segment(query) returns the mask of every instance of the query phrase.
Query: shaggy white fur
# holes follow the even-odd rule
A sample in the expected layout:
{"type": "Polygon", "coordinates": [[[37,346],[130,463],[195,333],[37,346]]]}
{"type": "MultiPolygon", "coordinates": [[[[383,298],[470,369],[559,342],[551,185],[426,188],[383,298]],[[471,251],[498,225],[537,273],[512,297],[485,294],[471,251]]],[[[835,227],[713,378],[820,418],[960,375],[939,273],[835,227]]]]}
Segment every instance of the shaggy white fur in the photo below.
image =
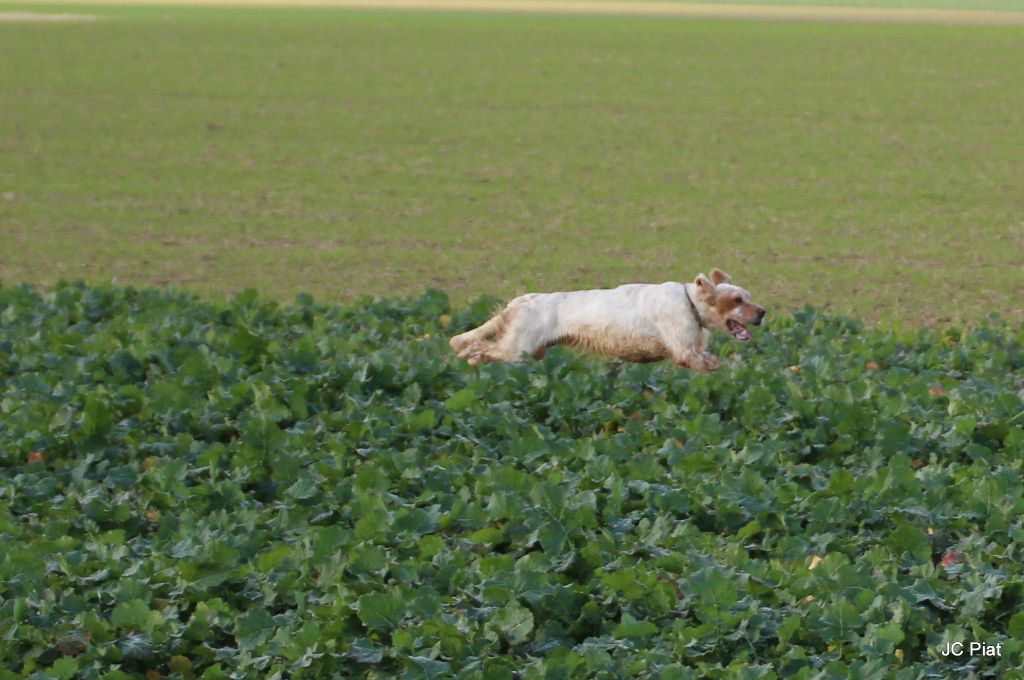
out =
{"type": "Polygon", "coordinates": [[[522,295],[512,300],[504,309],[478,328],[451,338],[450,345],[457,354],[474,365],[487,361],[518,362],[528,357],[541,358],[548,347],[559,344],[577,347],[594,353],[629,361],[644,362],[670,359],[678,365],[705,371],[715,370],[720,364],[719,359],[706,351],[709,328],[724,330],[743,342],[753,338],[745,324],[760,325],[765,309],[752,303],[748,291],[732,284],[729,275],[713,268],[710,279],[702,273],[691,283],[629,284],[609,289],[522,295]]]}

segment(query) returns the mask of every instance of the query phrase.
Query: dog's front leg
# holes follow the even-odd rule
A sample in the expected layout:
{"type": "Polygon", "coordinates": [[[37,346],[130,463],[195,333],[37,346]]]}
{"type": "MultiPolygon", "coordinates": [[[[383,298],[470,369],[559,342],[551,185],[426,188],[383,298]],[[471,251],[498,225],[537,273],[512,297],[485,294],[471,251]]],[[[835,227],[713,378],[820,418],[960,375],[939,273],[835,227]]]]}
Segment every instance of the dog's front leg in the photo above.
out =
{"type": "Polygon", "coordinates": [[[668,322],[659,325],[660,339],[667,349],[672,360],[676,365],[704,372],[715,371],[720,365],[720,360],[705,350],[709,335],[707,331],[688,318],[681,319],[671,318],[668,322]]]}
{"type": "Polygon", "coordinates": [[[702,353],[703,367],[702,371],[709,372],[716,370],[720,367],[721,363],[719,358],[709,353],[702,353]]]}
{"type": "Polygon", "coordinates": [[[673,358],[674,363],[679,366],[704,372],[714,371],[720,367],[720,360],[715,356],[709,353],[702,351],[688,351],[673,358]]]}

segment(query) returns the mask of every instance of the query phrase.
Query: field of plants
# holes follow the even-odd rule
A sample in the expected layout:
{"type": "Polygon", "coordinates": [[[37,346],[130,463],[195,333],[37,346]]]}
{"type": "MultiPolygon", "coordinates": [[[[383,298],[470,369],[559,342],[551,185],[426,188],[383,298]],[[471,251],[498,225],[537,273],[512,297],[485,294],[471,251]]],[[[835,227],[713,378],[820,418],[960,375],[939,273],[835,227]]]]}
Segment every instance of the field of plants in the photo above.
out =
{"type": "Polygon", "coordinates": [[[246,292],[230,303],[202,301],[181,293],[63,284],[45,294],[28,287],[0,287],[0,678],[427,678],[820,678],[1019,677],[1024,643],[1023,328],[996,319],[969,329],[881,329],[807,309],[773,318],[748,346],[717,337],[713,349],[729,361],[709,376],[662,365],[623,365],[554,350],[540,363],[472,368],[450,356],[445,337],[488,316],[493,299],[456,308],[433,290],[417,298],[322,305],[303,295],[285,306],[246,292]],[[950,641],[1001,643],[1000,657],[945,659],[938,652],[950,641]]]}

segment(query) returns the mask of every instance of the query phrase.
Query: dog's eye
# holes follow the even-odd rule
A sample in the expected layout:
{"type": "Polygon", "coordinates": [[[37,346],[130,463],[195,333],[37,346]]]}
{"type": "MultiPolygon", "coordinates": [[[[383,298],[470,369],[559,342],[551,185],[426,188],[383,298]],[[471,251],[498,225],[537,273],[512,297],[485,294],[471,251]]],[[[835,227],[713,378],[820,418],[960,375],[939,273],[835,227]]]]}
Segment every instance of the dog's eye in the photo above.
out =
{"type": "Polygon", "coordinates": [[[737,304],[737,305],[742,303],[742,298],[739,296],[738,296],[733,299],[734,303],[737,304]]]}

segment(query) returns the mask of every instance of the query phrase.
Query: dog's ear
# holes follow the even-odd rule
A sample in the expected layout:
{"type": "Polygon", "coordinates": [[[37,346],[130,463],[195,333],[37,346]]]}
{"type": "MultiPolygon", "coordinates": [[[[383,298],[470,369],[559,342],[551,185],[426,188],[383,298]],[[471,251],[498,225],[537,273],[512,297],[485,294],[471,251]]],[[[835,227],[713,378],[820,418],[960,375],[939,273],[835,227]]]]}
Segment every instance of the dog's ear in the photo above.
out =
{"type": "Polygon", "coordinates": [[[717,268],[712,268],[710,275],[711,281],[716,285],[724,283],[728,284],[732,281],[730,276],[724,272],[717,268]]]}
{"type": "Polygon", "coordinates": [[[713,300],[715,288],[715,284],[702,273],[697,276],[694,282],[696,286],[698,294],[707,300],[713,300]]]}

